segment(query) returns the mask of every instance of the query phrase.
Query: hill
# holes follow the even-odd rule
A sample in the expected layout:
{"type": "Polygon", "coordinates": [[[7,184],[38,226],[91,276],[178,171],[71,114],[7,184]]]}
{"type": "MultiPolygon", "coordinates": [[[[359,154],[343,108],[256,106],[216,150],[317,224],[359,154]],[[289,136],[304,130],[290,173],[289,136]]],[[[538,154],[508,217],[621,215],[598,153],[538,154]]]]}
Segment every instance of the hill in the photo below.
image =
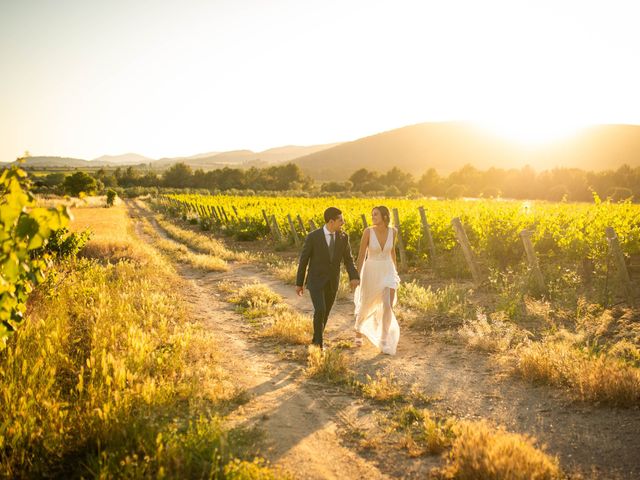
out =
{"type": "Polygon", "coordinates": [[[110,155],[104,155],[93,160],[90,162],[105,162],[110,164],[127,165],[133,165],[152,162],[153,160],[141,155],[133,153],[128,153],[126,154],[118,155],[114,156],[110,155]]]}
{"type": "Polygon", "coordinates": [[[201,168],[206,170],[228,166],[242,166],[246,167],[253,166],[265,166],[282,163],[307,155],[319,152],[333,147],[339,144],[329,144],[325,145],[303,146],[286,146],[278,147],[258,152],[254,152],[250,150],[239,150],[216,153],[209,155],[198,155],[190,157],[164,158],[153,163],[153,167],[166,167],[174,163],[181,162],[185,163],[193,168],[201,168]]]}
{"type": "Polygon", "coordinates": [[[338,145],[294,160],[304,171],[319,180],[344,180],[360,168],[385,172],[394,166],[418,176],[433,167],[441,174],[447,174],[468,164],[482,170],[492,167],[501,168],[519,168],[528,164],[538,171],[560,167],[572,167],[596,171],[616,168],[626,163],[632,166],[640,166],[640,126],[622,125],[602,125],[586,128],[563,140],[536,147],[527,147],[490,134],[476,126],[464,123],[450,122],[446,123],[424,123],[405,127],[381,133],[338,145]]]}
{"type": "Polygon", "coordinates": [[[27,157],[22,165],[27,168],[86,168],[106,166],[114,166],[115,164],[109,162],[96,160],[92,161],[68,157],[44,156],[35,156],[31,157],[27,157]]]}

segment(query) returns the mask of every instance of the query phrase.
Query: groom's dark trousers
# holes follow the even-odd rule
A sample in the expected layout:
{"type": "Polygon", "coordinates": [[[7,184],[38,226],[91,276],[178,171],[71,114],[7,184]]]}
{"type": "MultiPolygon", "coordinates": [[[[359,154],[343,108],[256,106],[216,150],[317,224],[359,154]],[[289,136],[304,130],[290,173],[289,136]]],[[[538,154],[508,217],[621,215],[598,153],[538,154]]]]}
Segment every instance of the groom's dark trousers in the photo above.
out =
{"type": "Polygon", "coordinates": [[[344,232],[336,233],[334,253],[331,257],[323,227],[311,232],[306,237],[299,261],[296,282],[296,286],[302,286],[306,283],[314,308],[314,330],[312,343],[321,347],[323,346],[323,334],[329,314],[334,303],[338,289],[341,263],[344,263],[351,280],[359,278],[353,259],[348,237],[344,232]]]}

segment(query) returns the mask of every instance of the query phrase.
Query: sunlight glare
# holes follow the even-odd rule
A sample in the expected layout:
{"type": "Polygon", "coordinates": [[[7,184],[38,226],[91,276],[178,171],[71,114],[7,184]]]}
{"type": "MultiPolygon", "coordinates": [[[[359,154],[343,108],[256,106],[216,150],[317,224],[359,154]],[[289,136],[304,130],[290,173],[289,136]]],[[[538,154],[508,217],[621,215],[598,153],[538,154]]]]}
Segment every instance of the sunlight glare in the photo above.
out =
{"type": "Polygon", "coordinates": [[[479,127],[486,131],[510,141],[527,146],[536,146],[564,139],[575,134],[580,130],[588,126],[577,121],[573,122],[554,121],[547,119],[514,119],[511,121],[488,121],[478,122],[479,127]]]}

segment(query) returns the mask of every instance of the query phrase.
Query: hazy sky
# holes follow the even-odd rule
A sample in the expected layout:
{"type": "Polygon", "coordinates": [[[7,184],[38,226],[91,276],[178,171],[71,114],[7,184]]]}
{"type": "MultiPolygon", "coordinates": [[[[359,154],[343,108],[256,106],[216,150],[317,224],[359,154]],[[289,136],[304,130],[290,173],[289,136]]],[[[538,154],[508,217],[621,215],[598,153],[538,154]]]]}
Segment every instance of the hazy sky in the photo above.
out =
{"type": "Polygon", "coordinates": [[[351,140],[374,133],[424,121],[470,120],[480,122],[503,134],[525,140],[541,140],[570,128],[592,123],[640,123],[640,2],[633,0],[569,1],[467,0],[411,1],[201,0],[0,0],[0,160],[11,161],[28,149],[32,155],[57,155],[91,159],[104,154],[139,153],[153,158],[246,148],[257,150],[289,144],[306,145],[351,140]]]}

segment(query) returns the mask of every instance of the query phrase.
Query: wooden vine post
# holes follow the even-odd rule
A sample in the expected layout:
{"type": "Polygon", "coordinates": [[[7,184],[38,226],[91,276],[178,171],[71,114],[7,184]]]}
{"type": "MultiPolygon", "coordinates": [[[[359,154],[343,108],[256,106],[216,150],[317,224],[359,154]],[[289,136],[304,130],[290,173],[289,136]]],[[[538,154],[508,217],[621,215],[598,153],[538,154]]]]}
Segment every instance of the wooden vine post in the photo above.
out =
{"type": "Polygon", "coordinates": [[[225,221],[225,223],[229,224],[229,218],[224,208],[225,207],[221,207],[222,213],[224,217],[225,221]]]}
{"type": "Polygon", "coordinates": [[[407,264],[406,254],[404,241],[403,236],[400,225],[400,221],[398,212],[397,207],[393,209],[394,222],[398,232],[398,245],[400,256],[400,266],[402,270],[406,270],[407,264]]]}
{"type": "Polygon", "coordinates": [[[211,217],[214,222],[218,222],[219,220],[217,216],[215,208],[213,206],[209,206],[209,213],[211,217]]]}
{"type": "Polygon", "coordinates": [[[539,266],[538,260],[531,240],[531,232],[525,229],[520,232],[520,236],[522,240],[527,258],[530,270],[532,272],[534,280],[538,288],[542,291],[546,290],[543,276],[539,266]]]}
{"type": "Polygon", "coordinates": [[[435,263],[437,258],[436,256],[436,252],[429,224],[428,223],[424,207],[420,206],[419,210],[423,232],[423,237],[426,239],[429,252],[429,258],[432,263],[435,263]]]}
{"type": "Polygon", "coordinates": [[[363,226],[363,230],[364,229],[368,228],[368,224],[367,221],[365,213],[361,214],[361,218],[363,226]]]}
{"type": "Polygon", "coordinates": [[[292,235],[295,246],[298,247],[300,246],[300,240],[297,232],[292,218],[290,214],[287,214],[287,217],[291,231],[291,235],[292,235]]]}
{"type": "Polygon", "coordinates": [[[305,228],[304,223],[300,215],[298,213],[297,218],[297,220],[301,230],[304,236],[307,233],[305,228]]]}
{"type": "Polygon", "coordinates": [[[267,227],[268,227],[272,237],[276,240],[276,234],[275,234],[271,220],[267,215],[266,211],[262,208],[262,214],[265,221],[267,227]]]}
{"type": "Polygon", "coordinates": [[[278,226],[275,215],[271,215],[271,222],[273,229],[274,238],[278,243],[282,243],[282,235],[278,226]]]}
{"type": "Polygon", "coordinates": [[[610,253],[613,257],[615,263],[619,278],[623,285],[625,291],[625,295],[629,303],[633,303],[634,298],[633,291],[633,287],[631,281],[625,262],[623,253],[619,243],[619,240],[613,227],[606,227],[605,231],[610,253]]]}
{"type": "Polygon", "coordinates": [[[479,287],[482,283],[482,278],[479,267],[476,261],[467,236],[459,217],[456,217],[452,219],[451,223],[454,228],[456,236],[461,247],[465,258],[472,274],[473,281],[476,287],[479,287]]]}
{"type": "Polygon", "coordinates": [[[313,219],[310,219],[309,221],[310,231],[313,231],[317,229],[317,227],[313,219]]]}

